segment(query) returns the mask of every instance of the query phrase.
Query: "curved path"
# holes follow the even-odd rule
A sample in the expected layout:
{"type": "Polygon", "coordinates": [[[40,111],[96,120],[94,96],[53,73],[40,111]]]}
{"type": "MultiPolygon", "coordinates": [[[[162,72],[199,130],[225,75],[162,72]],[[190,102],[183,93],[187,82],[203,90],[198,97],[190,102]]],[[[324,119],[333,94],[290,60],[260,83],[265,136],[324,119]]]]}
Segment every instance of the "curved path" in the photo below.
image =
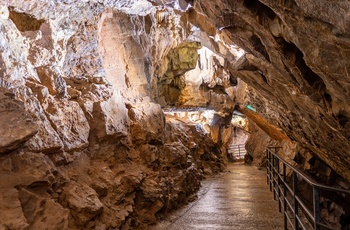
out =
{"type": "Polygon", "coordinates": [[[278,202],[273,200],[273,193],[269,191],[269,187],[266,183],[266,170],[259,170],[254,166],[247,166],[242,163],[228,164],[228,172],[218,176],[206,179],[202,183],[202,187],[198,195],[198,199],[187,206],[169,215],[167,219],[150,228],[150,230],[242,230],[272,230],[283,229],[283,215],[278,212],[278,202]]]}

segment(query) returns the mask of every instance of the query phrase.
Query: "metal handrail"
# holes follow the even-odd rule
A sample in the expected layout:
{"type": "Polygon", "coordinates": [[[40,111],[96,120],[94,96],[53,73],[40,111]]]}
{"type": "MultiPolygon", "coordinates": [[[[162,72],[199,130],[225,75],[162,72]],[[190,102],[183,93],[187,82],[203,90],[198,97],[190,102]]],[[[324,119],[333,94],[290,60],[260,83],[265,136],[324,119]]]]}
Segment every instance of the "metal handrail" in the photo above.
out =
{"type": "Polygon", "coordinates": [[[278,200],[279,206],[279,210],[281,213],[283,207],[284,221],[284,230],[288,229],[288,223],[294,229],[299,229],[300,226],[303,229],[307,229],[301,218],[301,213],[309,220],[307,223],[312,225],[311,229],[320,230],[320,226],[326,229],[336,229],[321,223],[319,204],[320,191],[327,191],[336,192],[348,195],[350,195],[350,190],[333,187],[321,184],[312,179],[303,172],[296,168],[281,157],[276,154],[281,147],[268,147],[266,150],[266,160],[267,182],[270,186],[270,191],[273,191],[275,200],[278,200]],[[298,193],[298,177],[302,178],[306,182],[313,188],[313,210],[310,211],[300,197],[298,193]],[[292,180],[293,186],[289,186],[287,182],[287,176],[286,171],[287,167],[292,170],[292,180]],[[287,199],[288,195],[288,191],[291,196],[292,202],[287,199]]]}

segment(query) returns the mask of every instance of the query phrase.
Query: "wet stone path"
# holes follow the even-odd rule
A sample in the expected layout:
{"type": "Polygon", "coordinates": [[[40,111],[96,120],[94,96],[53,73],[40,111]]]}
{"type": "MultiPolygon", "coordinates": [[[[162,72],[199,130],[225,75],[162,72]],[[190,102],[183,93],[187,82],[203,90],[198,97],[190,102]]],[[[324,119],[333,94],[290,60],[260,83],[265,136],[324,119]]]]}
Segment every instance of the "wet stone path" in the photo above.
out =
{"type": "Polygon", "coordinates": [[[202,187],[198,194],[198,199],[187,206],[169,215],[167,219],[150,228],[150,230],[241,230],[272,230],[283,229],[283,215],[278,212],[278,202],[273,200],[273,193],[269,191],[269,188],[266,182],[265,170],[260,170],[254,166],[247,166],[242,163],[228,164],[228,172],[218,176],[206,179],[202,183],[202,187]]]}

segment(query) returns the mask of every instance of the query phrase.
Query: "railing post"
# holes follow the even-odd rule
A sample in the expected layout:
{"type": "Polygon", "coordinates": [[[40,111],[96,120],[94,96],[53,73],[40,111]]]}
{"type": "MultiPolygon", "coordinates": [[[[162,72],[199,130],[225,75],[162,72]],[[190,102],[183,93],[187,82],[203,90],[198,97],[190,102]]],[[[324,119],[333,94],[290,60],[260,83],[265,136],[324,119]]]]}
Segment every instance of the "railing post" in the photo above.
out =
{"type": "Polygon", "coordinates": [[[240,159],[240,145],[238,145],[238,153],[240,159]]]}
{"type": "MultiPolygon", "coordinates": [[[[276,156],[278,150],[275,146],[274,151],[273,160],[274,158],[273,165],[273,175],[275,179],[277,175],[277,182],[278,180],[278,172],[275,171],[279,168],[275,166],[279,165],[278,164],[278,158],[276,156]]],[[[278,183],[276,186],[276,180],[273,181],[274,185],[274,199],[276,200],[276,196],[278,201],[278,183]],[[277,188],[277,193],[276,195],[276,190],[275,188],[277,188]]]]}
{"type": "Polygon", "coordinates": [[[283,161],[283,204],[284,210],[283,208],[284,216],[284,230],[287,230],[288,229],[287,222],[287,200],[286,202],[287,197],[286,178],[286,165],[283,161]]]}
{"type": "Polygon", "coordinates": [[[319,202],[319,192],[318,188],[314,187],[313,188],[313,202],[314,208],[313,206],[314,210],[314,228],[315,230],[319,230],[320,228],[319,224],[317,223],[320,221],[320,217],[319,202]]]}
{"type": "Polygon", "coordinates": [[[270,192],[272,192],[272,154],[273,153],[269,152],[269,178],[270,192]]]}
{"type": "Polygon", "coordinates": [[[275,174],[275,159],[276,161],[275,155],[272,155],[272,176],[273,190],[274,200],[276,200],[276,192],[275,187],[276,189],[275,174]]]}
{"type": "Polygon", "coordinates": [[[266,183],[269,184],[269,150],[267,147],[266,152],[266,183]]]}
{"type": "Polygon", "coordinates": [[[294,170],[293,173],[293,190],[294,206],[294,228],[295,230],[299,229],[299,228],[298,224],[299,225],[297,217],[298,215],[298,202],[296,198],[297,196],[297,174],[294,170]]]}
{"type": "Polygon", "coordinates": [[[277,190],[278,194],[278,200],[279,208],[279,212],[281,212],[281,204],[282,206],[280,198],[281,196],[281,190],[280,183],[281,185],[280,174],[280,167],[279,160],[277,157],[277,184],[278,192],[277,190]]]}

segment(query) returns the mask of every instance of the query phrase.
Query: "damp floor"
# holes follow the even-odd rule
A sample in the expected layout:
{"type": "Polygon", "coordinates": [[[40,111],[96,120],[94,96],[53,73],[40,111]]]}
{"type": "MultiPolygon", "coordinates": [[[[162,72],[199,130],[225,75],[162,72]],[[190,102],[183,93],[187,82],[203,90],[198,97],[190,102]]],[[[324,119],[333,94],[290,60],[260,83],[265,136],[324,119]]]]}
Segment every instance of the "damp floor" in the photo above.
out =
{"type": "Polygon", "coordinates": [[[228,165],[228,172],[222,174],[202,181],[202,187],[198,193],[198,199],[184,207],[174,212],[169,214],[165,220],[161,221],[156,225],[149,228],[149,230],[245,230],[272,230],[283,229],[283,215],[278,212],[278,202],[273,200],[273,193],[269,191],[269,187],[266,183],[266,170],[261,170],[254,166],[246,165],[242,163],[232,163],[228,165]]]}

